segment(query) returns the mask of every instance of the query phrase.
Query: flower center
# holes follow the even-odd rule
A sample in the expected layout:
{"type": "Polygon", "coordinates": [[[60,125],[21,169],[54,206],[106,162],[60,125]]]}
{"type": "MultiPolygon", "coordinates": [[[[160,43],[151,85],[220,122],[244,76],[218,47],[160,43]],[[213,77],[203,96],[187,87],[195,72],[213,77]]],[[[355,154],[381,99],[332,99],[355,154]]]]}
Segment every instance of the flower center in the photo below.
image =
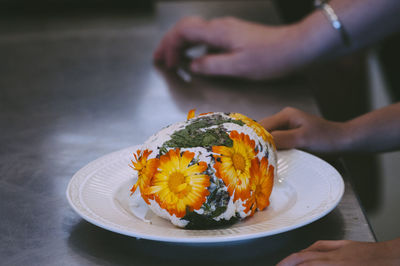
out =
{"type": "Polygon", "coordinates": [[[180,172],[173,172],[169,177],[168,184],[169,188],[172,192],[177,193],[181,192],[187,187],[187,183],[185,181],[185,176],[180,172]]]}
{"type": "Polygon", "coordinates": [[[243,171],[245,170],[246,162],[244,157],[240,154],[239,153],[235,153],[232,158],[233,164],[236,170],[243,171]]]}

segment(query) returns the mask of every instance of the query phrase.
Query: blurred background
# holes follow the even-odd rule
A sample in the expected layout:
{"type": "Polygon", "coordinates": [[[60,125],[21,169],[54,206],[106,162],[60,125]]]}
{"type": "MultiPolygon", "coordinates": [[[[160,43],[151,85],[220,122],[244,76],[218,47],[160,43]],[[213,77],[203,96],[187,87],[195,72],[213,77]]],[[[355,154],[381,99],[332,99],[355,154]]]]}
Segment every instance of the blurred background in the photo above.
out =
{"type": "MultiPolygon", "coordinates": [[[[128,83],[137,81],[126,79],[130,71],[124,67],[123,58],[114,65],[103,65],[103,71],[115,71],[115,80],[101,80],[101,73],[93,73],[90,68],[81,68],[84,60],[93,60],[93,64],[101,63],[100,59],[96,60],[95,54],[112,55],[115,51],[107,49],[107,42],[117,42],[121,36],[128,35],[133,31],[131,20],[140,21],[145,25],[149,17],[161,11],[168,17],[168,10],[174,8],[174,4],[190,1],[112,0],[0,0],[0,96],[3,103],[0,107],[0,111],[24,108],[26,102],[33,100],[37,102],[34,108],[41,108],[49,99],[41,96],[46,89],[48,94],[55,93],[59,90],[68,90],[68,86],[81,86],[83,90],[89,83],[92,88],[95,83],[99,93],[107,93],[114,86],[124,86],[128,83]],[[101,45],[92,45],[97,33],[104,30],[109,31],[111,37],[97,40],[101,45]],[[8,105],[7,100],[11,97],[20,97],[18,104],[8,105]],[[42,80],[47,79],[48,88],[42,88],[42,80]],[[82,76],[86,76],[86,84],[79,83],[82,76]],[[57,71],[59,63],[63,65],[63,72],[57,71]],[[28,91],[22,90],[24,86],[30,86],[28,91]],[[74,45],[79,42],[80,50],[74,45]]],[[[320,68],[309,70],[304,74],[309,80],[316,97],[323,116],[331,120],[344,121],[366,112],[399,100],[400,85],[398,71],[400,58],[398,49],[400,45],[399,36],[391,36],[375,46],[327,64],[320,68]]],[[[400,200],[400,193],[396,192],[400,184],[400,151],[373,156],[367,155],[346,156],[344,160],[353,179],[354,186],[364,207],[378,240],[387,240],[400,236],[400,207],[396,205],[400,200]]],[[[312,11],[312,1],[268,0],[249,0],[246,8],[250,10],[261,6],[270,5],[278,11],[281,23],[294,23],[312,11]]],[[[156,29],[150,24],[146,32],[135,34],[143,34],[143,43],[132,43],[132,52],[125,55],[129,57],[141,56],[140,45],[150,45],[155,47],[158,43],[146,43],[146,35],[167,30],[170,26],[161,19],[156,29]]],[[[239,2],[234,0],[202,1],[191,1],[191,7],[182,16],[195,13],[202,8],[201,3],[205,1],[226,7],[225,15],[237,15],[228,8],[239,2]]],[[[258,14],[244,18],[253,21],[264,21],[258,14]]],[[[8,118],[11,129],[13,117],[8,118]]],[[[378,141],[385,136],[376,136],[378,141]]]]}

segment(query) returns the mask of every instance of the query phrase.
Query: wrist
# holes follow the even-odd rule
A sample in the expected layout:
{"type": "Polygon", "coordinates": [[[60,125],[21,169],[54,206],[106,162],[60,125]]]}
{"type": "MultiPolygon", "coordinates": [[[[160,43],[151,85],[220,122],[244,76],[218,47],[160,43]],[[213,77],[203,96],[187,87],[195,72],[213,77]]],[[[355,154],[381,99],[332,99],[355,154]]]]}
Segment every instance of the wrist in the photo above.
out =
{"type": "Polygon", "coordinates": [[[355,132],[353,128],[353,126],[351,122],[332,122],[336,124],[338,129],[336,133],[337,134],[336,139],[336,151],[340,153],[346,153],[351,152],[355,150],[355,142],[357,139],[355,136],[355,132]]]}
{"type": "MultiPolygon", "coordinates": [[[[309,46],[311,37],[310,30],[306,25],[302,23],[290,24],[286,25],[278,26],[279,36],[278,34],[279,43],[277,53],[279,53],[279,59],[274,67],[279,69],[280,67],[284,69],[284,71],[289,73],[301,69],[306,66],[314,60],[316,52],[313,48],[309,46]]],[[[270,58],[266,58],[267,61],[270,61],[270,58]]],[[[270,48],[268,46],[266,48],[270,48]]]]}
{"type": "Polygon", "coordinates": [[[301,21],[297,23],[298,30],[303,36],[301,42],[301,52],[305,55],[307,59],[309,64],[314,62],[326,60],[335,57],[340,49],[343,45],[343,42],[337,30],[333,28],[330,21],[326,17],[321,10],[317,10],[312,13],[301,21]]]}

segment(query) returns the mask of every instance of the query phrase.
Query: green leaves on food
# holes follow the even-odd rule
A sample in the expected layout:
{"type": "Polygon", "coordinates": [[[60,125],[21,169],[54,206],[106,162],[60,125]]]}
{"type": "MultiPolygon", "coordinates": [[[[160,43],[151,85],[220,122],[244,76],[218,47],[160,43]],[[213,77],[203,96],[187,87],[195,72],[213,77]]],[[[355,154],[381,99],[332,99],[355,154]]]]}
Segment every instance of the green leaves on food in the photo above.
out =
{"type": "Polygon", "coordinates": [[[227,209],[228,204],[230,199],[229,194],[226,190],[223,181],[217,178],[211,178],[210,180],[212,184],[209,189],[211,194],[207,197],[207,201],[201,206],[202,214],[199,214],[195,212],[191,212],[187,209],[187,214],[182,218],[189,221],[188,225],[184,228],[191,229],[207,229],[230,225],[234,223],[239,220],[237,217],[233,217],[228,220],[222,218],[218,220],[213,219],[224,213],[227,209]]]}
{"type": "Polygon", "coordinates": [[[209,229],[218,228],[231,225],[238,221],[239,219],[238,217],[234,216],[228,220],[222,219],[218,221],[209,218],[201,215],[195,212],[187,212],[187,214],[182,218],[189,221],[185,228],[188,229],[197,229],[195,230],[204,229],[209,229]]]}
{"type": "MultiPolygon", "coordinates": [[[[170,140],[164,142],[160,149],[160,155],[165,154],[170,148],[184,148],[203,147],[210,151],[212,146],[222,146],[233,147],[233,141],[229,138],[229,134],[223,126],[224,123],[233,123],[241,126],[245,125],[242,121],[229,118],[218,114],[200,117],[189,120],[186,127],[173,133],[170,140]]],[[[209,188],[210,194],[207,198],[207,201],[201,206],[201,214],[187,209],[186,215],[182,219],[189,221],[188,225],[184,228],[191,229],[207,229],[230,225],[239,220],[239,218],[234,216],[228,220],[222,218],[217,221],[215,219],[225,212],[229,203],[230,197],[222,180],[216,177],[211,167],[209,167],[206,172],[210,177],[211,184],[209,188]]],[[[197,163],[192,161],[191,164],[197,163]]]]}
{"type": "Polygon", "coordinates": [[[221,124],[228,123],[234,123],[242,126],[244,125],[243,121],[226,118],[220,115],[212,115],[214,116],[200,117],[193,121],[183,129],[175,132],[171,135],[171,139],[163,144],[160,150],[162,154],[166,153],[167,148],[182,148],[201,147],[208,148],[214,146],[226,146],[231,147],[233,143],[226,131],[221,124]]]}

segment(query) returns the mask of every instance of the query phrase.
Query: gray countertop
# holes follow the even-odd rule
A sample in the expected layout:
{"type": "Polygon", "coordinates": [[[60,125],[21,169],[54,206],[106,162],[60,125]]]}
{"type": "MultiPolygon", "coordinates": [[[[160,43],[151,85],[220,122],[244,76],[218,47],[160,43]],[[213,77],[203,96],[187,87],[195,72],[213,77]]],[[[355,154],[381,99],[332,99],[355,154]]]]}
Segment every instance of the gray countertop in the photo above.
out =
{"type": "Polygon", "coordinates": [[[374,237],[348,179],[346,172],[339,169],[344,176],[346,188],[342,201],[330,214],[311,224],[293,231],[255,240],[211,245],[184,245],[136,239],[101,229],[80,218],[69,206],[65,196],[66,187],[73,174],[92,160],[116,150],[140,143],[164,126],[185,119],[188,109],[197,108],[198,112],[217,111],[233,111],[246,114],[256,119],[272,114],[289,105],[317,114],[317,106],[305,80],[299,76],[277,82],[249,82],[236,80],[194,77],[191,83],[184,82],[174,73],[152,64],[152,52],[166,28],[181,16],[197,12],[209,17],[231,14],[258,21],[277,23],[279,17],[269,1],[225,1],[221,2],[169,2],[157,4],[154,13],[128,16],[111,16],[32,18],[2,20],[0,27],[0,174],[0,265],[163,265],[168,264],[181,265],[196,264],[241,265],[246,261],[254,265],[270,265],[320,239],[346,239],[374,241],[374,237]]]}

